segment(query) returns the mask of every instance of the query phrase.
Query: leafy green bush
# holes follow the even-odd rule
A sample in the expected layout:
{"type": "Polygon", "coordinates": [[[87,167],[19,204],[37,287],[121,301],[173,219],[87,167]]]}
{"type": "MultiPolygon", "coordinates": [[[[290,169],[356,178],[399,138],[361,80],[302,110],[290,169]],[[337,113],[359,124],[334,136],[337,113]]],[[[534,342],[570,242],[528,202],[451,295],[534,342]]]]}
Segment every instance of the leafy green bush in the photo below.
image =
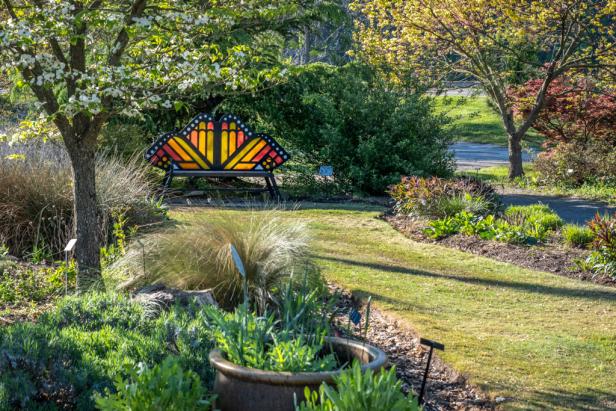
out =
{"type": "Polygon", "coordinates": [[[134,248],[112,268],[128,270],[136,275],[131,284],[161,282],[173,287],[187,289],[213,288],[217,302],[227,309],[232,309],[242,301],[242,279],[232,260],[229,245],[234,244],[246,268],[250,298],[261,314],[272,300],[273,295],[284,286],[293,273],[314,272],[314,277],[319,277],[308,259],[308,233],[305,225],[285,223],[277,211],[255,211],[240,219],[235,213],[218,219],[202,218],[191,219],[190,223],[144,238],[148,273],[142,277],[143,258],[141,246],[134,248]]]}
{"type": "MultiPolygon", "coordinates": [[[[33,143],[29,145],[17,145],[10,147],[0,144],[0,229],[0,239],[9,247],[11,254],[21,257],[34,256],[35,260],[48,259],[61,259],[64,246],[73,235],[73,212],[72,173],[68,156],[62,147],[53,143],[33,143]],[[18,155],[12,159],[5,159],[6,155],[18,155]]],[[[107,239],[114,222],[114,213],[121,213],[128,217],[130,224],[139,224],[164,218],[164,212],[154,200],[154,187],[148,176],[147,166],[138,158],[126,161],[101,153],[96,159],[97,199],[99,206],[99,218],[100,238],[107,239]]]]}
{"type": "Polygon", "coordinates": [[[561,231],[564,240],[566,244],[572,247],[586,248],[594,239],[594,235],[592,230],[589,227],[572,224],[568,224],[562,227],[561,231]]]}
{"type": "Polygon", "coordinates": [[[522,206],[508,206],[504,213],[504,218],[512,224],[522,226],[530,226],[528,227],[538,226],[547,230],[555,230],[561,227],[564,223],[562,219],[552,210],[547,205],[541,204],[532,204],[534,205],[522,206]]]}
{"type": "Polygon", "coordinates": [[[212,406],[212,397],[208,396],[198,375],[191,371],[184,371],[175,357],[167,357],[162,363],[151,368],[144,364],[140,363],[135,367],[128,367],[127,377],[118,376],[115,381],[115,394],[107,390],[104,397],[98,393],[95,397],[97,409],[104,411],[127,411],[134,410],[155,411],[172,410],[177,411],[210,410],[212,406]]]}
{"type": "Polygon", "coordinates": [[[81,296],[68,297],[60,301],[57,308],[39,317],[36,323],[18,323],[0,328],[0,396],[4,402],[0,404],[0,409],[94,409],[93,394],[104,392],[106,388],[113,392],[113,381],[119,377],[126,378],[126,368],[139,363],[151,365],[159,363],[170,354],[174,353],[183,369],[195,372],[207,387],[213,383],[213,371],[206,359],[213,346],[210,331],[205,327],[201,312],[177,308],[155,319],[140,305],[121,295],[109,294],[86,294],[81,296]]]}
{"type": "Polygon", "coordinates": [[[318,392],[305,388],[306,401],[296,406],[296,411],[346,411],[369,410],[408,411],[418,411],[421,409],[414,397],[406,397],[401,390],[401,383],[396,377],[395,366],[388,370],[383,369],[376,373],[371,370],[363,372],[358,362],[354,362],[352,367],[334,378],[335,388],[323,383],[318,392]]]}
{"type": "MultiPolygon", "coordinates": [[[[448,148],[451,138],[443,127],[448,121],[446,117],[433,114],[432,102],[419,92],[413,93],[398,91],[391,85],[384,83],[372,68],[358,63],[337,67],[318,63],[305,66],[294,71],[285,83],[252,96],[245,95],[226,101],[221,109],[239,114],[256,129],[267,131],[291,152],[294,164],[308,165],[309,176],[314,176],[317,166],[325,164],[333,165],[336,180],[344,182],[352,189],[370,193],[380,194],[403,175],[451,175],[453,163],[448,148]]],[[[293,170],[291,161],[287,169],[293,170]]]]}
{"type": "Polygon", "coordinates": [[[491,186],[476,179],[468,177],[453,179],[442,179],[437,177],[425,178],[413,176],[403,178],[401,182],[390,187],[389,193],[396,202],[394,209],[398,214],[428,217],[434,217],[438,218],[452,216],[462,211],[470,212],[474,214],[483,215],[496,212],[500,206],[499,197],[491,186]]]}

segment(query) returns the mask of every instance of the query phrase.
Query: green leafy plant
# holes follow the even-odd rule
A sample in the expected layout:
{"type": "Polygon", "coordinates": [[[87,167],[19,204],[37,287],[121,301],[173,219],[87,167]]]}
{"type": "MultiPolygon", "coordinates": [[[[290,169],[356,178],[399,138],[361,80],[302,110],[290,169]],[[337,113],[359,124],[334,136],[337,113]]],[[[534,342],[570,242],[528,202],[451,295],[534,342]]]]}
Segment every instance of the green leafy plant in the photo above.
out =
{"type": "Polygon", "coordinates": [[[613,217],[607,216],[602,216],[597,213],[593,219],[588,223],[589,227],[593,234],[594,239],[591,245],[593,250],[586,262],[592,269],[594,273],[616,277],[616,213],[613,217]]]}
{"type": "Polygon", "coordinates": [[[564,240],[566,244],[572,247],[585,248],[594,241],[594,233],[589,227],[572,224],[568,224],[562,227],[561,232],[564,240]]]}
{"type": "Polygon", "coordinates": [[[291,331],[287,328],[277,328],[276,320],[273,314],[259,317],[248,311],[242,304],[232,313],[224,313],[213,307],[205,307],[207,325],[211,330],[217,346],[224,354],[228,360],[238,365],[265,370],[280,371],[328,371],[336,368],[337,363],[332,354],[320,355],[324,344],[324,330],[315,330],[317,334],[305,333],[300,329],[291,331]]]}
{"type": "Polygon", "coordinates": [[[424,230],[424,234],[431,238],[438,240],[449,236],[458,233],[460,229],[460,224],[458,220],[454,217],[446,217],[442,219],[433,220],[428,223],[428,227],[424,230]]]}
{"type": "Polygon", "coordinates": [[[76,270],[74,260],[67,264],[63,262],[55,266],[50,267],[40,266],[28,266],[13,262],[3,265],[0,270],[0,306],[8,306],[25,305],[38,303],[56,298],[63,294],[66,287],[73,290],[76,277],[76,270]]]}
{"type": "Polygon", "coordinates": [[[334,378],[335,388],[326,384],[321,385],[318,391],[312,391],[308,388],[305,389],[305,401],[295,407],[297,411],[355,411],[359,410],[372,411],[382,410],[399,411],[417,411],[421,409],[415,398],[405,396],[401,390],[401,382],[397,380],[394,367],[388,370],[381,370],[375,373],[371,370],[362,371],[359,362],[354,362],[351,368],[334,378]]]}
{"type": "Polygon", "coordinates": [[[190,370],[184,371],[175,357],[167,357],[162,363],[149,367],[141,362],[134,367],[127,366],[127,377],[118,376],[115,381],[115,394],[107,389],[104,396],[99,394],[95,396],[96,408],[103,411],[128,411],[132,410],[157,411],[171,410],[178,411],[203,410],[211,410],[214,397],[207,394],[198,375],[190,370]]]}
{"type": "Polygon", "coordinates": [[[532,204],[534,205],[522,206],[510,206],[505,209],[504,216],[505,219],[512,224],[522,226],[536,227],[539,226],[547,230],[555,230],[561,227],[564,223],[558,215],[546,205],[542,204],[532,204]]]}

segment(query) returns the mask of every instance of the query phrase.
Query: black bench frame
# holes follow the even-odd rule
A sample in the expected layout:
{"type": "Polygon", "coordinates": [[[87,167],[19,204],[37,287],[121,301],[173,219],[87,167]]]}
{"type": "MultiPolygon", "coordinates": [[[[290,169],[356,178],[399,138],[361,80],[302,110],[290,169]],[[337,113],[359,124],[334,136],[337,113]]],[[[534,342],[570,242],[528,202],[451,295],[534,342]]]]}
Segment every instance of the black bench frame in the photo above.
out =
{"type": "Polygon", "coordinates": [[[204,170],[196,170],[192,171],[184,170],[175,170],[171,167],[166,173],[163,183],[163,187],[166,192],[169,188],[174,177],[257,177],[264,178],[266,183],[266,188],[225,188],[211,189],[215,191],[236,191],[259,192],[269,192],[271,199],[278,202],[281,198],[279,190],[273,173],[265,171],[226,171],[204,170]]]}

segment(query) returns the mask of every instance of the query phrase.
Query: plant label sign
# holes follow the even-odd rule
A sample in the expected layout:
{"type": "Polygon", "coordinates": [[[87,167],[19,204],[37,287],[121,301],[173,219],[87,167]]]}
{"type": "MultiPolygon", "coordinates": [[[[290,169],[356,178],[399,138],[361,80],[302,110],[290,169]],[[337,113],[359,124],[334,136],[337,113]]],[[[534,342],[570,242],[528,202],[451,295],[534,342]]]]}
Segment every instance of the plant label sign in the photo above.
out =
{"type": "Polygon", "coordinates": [[[329,177],[333,176],[333,166],[327,165],[321,165],[319,168],[319,175],[323,177],[329,177]]]}
{"type": "Polygon", "coordinates": [[[246,276],[246,272],[241,258],[237,250],[233,244],[230,244],[230,252],[236,268],[241,275],[245,278],[246,276]]]}
{"type": "Polygon", "coordinates": [[[74,248],[75,245],[77,241],[77,239],[70,239],[70,240],[67,244],[64,250],[62,251],[67,252],[71,252],[74,248]]]}

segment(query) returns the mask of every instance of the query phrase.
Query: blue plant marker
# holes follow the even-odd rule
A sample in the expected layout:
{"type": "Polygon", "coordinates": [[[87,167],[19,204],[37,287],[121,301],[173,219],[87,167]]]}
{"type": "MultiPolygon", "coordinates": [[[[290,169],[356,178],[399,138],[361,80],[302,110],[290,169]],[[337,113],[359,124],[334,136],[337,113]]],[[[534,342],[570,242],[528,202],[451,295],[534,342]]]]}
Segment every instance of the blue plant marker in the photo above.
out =
{"type": "Polygon", "coordinates": [[[243,279],[244,302],[247,309],[248,305],[248,289],[246,272],[243,263],[239,254],[237,250],[233,244],[229,244],[230,252],[236,268],[242,277],[243,279]]]}
{"type": "Polygon", "coordinates": [[[353,308],[350,312],[349,314],[349,318],[354,325],[359,325],[361,321],[361,315],[357,310],[353,308]]]}
{"type": "Polygon", "coordinates": [[[246,272],[241,258],[237,250],[233,244],[229,244],[231,255],[237,270],[245,279],[246,276],[246,272]]]}

